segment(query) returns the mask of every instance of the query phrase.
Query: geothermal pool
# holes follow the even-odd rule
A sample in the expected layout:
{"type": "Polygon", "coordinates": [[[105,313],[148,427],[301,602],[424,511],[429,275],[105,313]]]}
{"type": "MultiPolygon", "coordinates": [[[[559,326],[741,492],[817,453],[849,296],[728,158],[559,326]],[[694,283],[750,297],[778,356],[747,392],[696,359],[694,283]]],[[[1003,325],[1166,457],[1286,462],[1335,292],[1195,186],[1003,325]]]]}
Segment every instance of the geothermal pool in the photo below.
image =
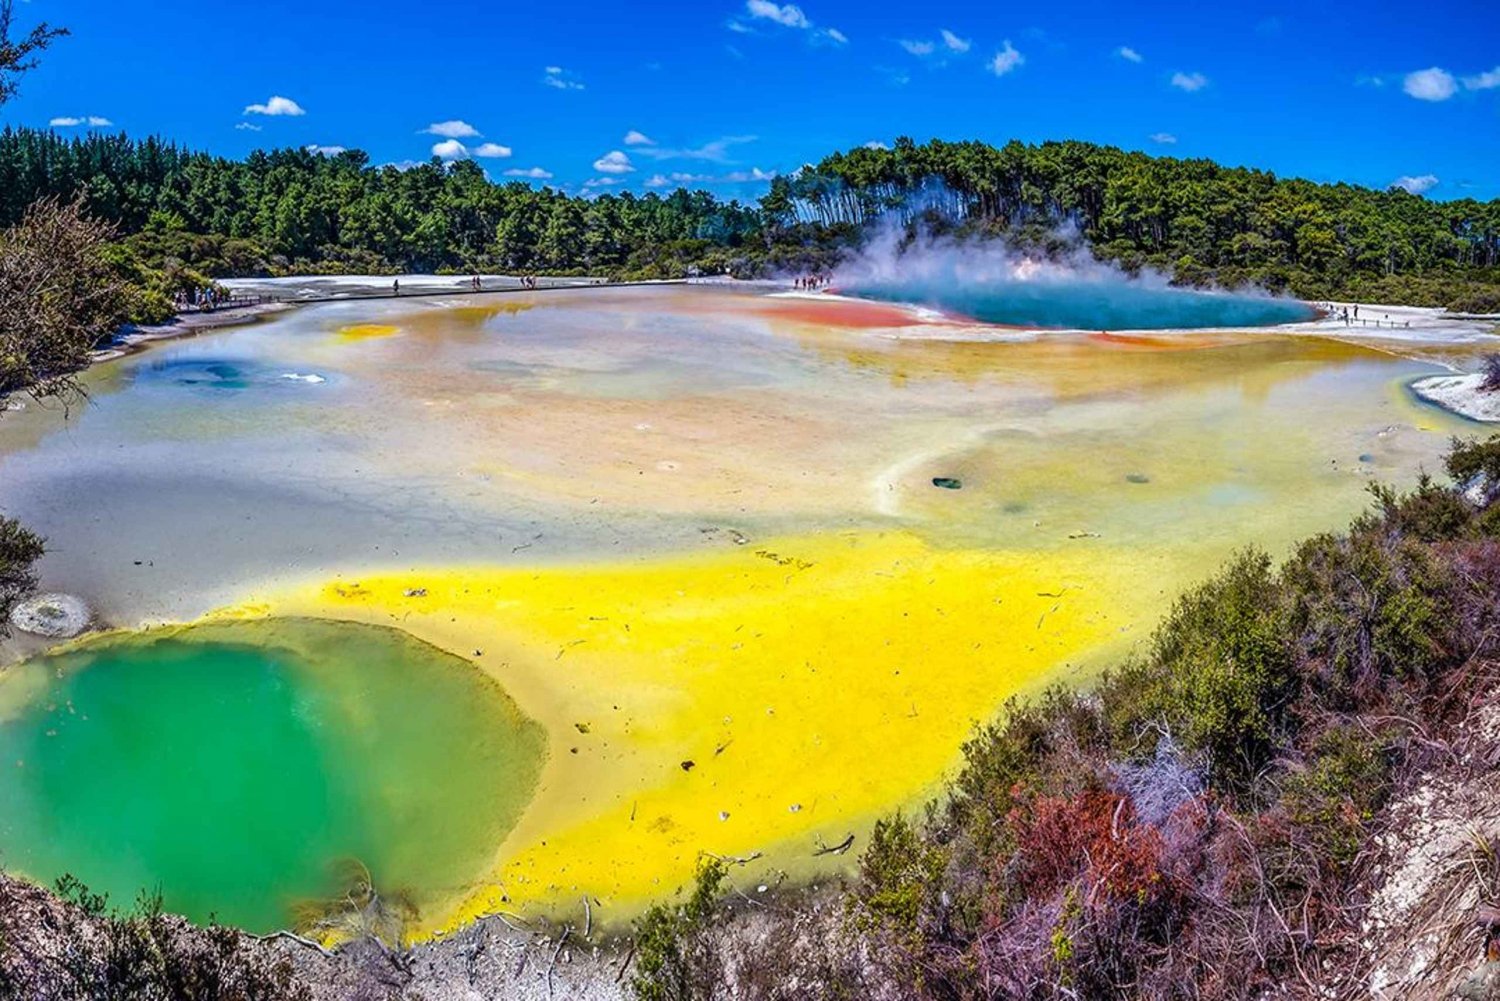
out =
{"type": "Polygon", "coordinates": [[[988,323],[1073,330],[1153,330],[1256,327],[1299,322],[1314,319],[1315,311],[1299,301],[1269,296],[1191,290],[1139,282],[1092,282],[1068,280],[1014,282],[996,286],[961,286],[948,281],[859,282],[845,291],[861,297],[934,307],[988,323]]]}
{"type": "MultiPolygon", "coordinates": [[[[1407,484],[1470,425],[1414,403],[1404,384],[1439,368],[1374,346],[1287,332],[1065,334],[1013,331],[867,301],[779,296],[733,287],[670,286],[313,305],[257,325],[158,344],[89,371],[90,403],[69,413],[33,405],[0,419],[0,508],[50,537],[43,586],[84,596],[118,632],[0,673],[0,863],[46,880],[66,870],[128,902],[136,888],[159,886],[169,907],[263,928],[302,921],[356,858],[383,893],[409,903],[407,932],[426,935],[489,911],[568,911],[589,895],[596,921],[623,920],[688,881],[700,851],[760,858],[738,874],[757,883],[810,878],[854,859],[813,854],[932,794],[976,721],[990,719],[1007,697],[1095,671],[1142,642],[1173,596],[1247,542],[1278,550],[1363,508],[1371,479],[1407,484]]],[[[0,645],[0,663],[45,652],[20,636],[0,645]]]]}
{"type": "Polygon", "coordinates": [[[348,891],[349,873],[376,872],[386,896],[420,907],[452,901],[514,824],[536,781],[544,753],[544,734],[521,716],[496,684],[458,660],[398,632],[367,626],[288,619],[163,630],[91,642],[71,652],[30,661],[8,678],[0,705],[0,854],[6,865],[48,882],[70,872],[121,907],[159,886],[169,907],[200,922],[215,918],[262,933],[286,926],[290,920],[338,919],[331,904],[348,891]]]}

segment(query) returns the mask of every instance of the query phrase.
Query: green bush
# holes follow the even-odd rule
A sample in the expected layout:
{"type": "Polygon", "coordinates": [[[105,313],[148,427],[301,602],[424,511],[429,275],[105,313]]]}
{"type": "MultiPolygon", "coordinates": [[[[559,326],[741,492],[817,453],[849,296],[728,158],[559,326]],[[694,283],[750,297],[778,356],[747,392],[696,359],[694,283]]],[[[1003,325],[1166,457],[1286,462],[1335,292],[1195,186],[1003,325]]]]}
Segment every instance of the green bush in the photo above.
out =
{"type": "Polygon", "coordinates": [[[656,904],[639,921],[635,941],[638,954],[630,987],[638,1001],[694,1001],[712,996],[714,983],[718,975],[716,966],[710,959],[705,939],[727,875],[727,868],[723,862],[706,857],[699,862],[694,889],[684,905],[656,904]]]}
{"type": "Polygon", "coordinates": [[[1243,789],[1269,760],[1293,690],[1292,662],[1285,621],[1269,556],[1255,549],[1239,553],[1219,575],[1181,597],[1157,632],[1148,658],[1124,669],[1101,692],[1106,718],[1116,744],[1133,755],[1153,751],[1159,735],[1166,734],[1183,750],[1203,755],[1214,780],[1243,789]]]}

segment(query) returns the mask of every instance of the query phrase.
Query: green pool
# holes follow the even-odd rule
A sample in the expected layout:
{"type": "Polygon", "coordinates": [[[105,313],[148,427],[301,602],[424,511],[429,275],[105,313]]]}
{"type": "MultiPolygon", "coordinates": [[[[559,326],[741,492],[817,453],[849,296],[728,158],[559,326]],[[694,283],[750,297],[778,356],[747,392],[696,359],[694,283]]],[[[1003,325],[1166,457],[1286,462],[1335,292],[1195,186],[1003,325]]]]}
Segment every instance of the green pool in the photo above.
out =
{"type": "Polygon", "coordinates": [[[141,891],[159,891],[168,910],[261,931],[293,925],[320,901],[339,895],[351,869],[365,869],[383,896],[420,909],[451,901],[481,874],[532,793],[545,755],[545,736],[495,684],[467,663],[394,630],[306,619],[221,624],[102,640],[69,653],[35,660],[0,674],[0,864],[45,882],[69,872],[116,904],[130,905],[141,891]]]}

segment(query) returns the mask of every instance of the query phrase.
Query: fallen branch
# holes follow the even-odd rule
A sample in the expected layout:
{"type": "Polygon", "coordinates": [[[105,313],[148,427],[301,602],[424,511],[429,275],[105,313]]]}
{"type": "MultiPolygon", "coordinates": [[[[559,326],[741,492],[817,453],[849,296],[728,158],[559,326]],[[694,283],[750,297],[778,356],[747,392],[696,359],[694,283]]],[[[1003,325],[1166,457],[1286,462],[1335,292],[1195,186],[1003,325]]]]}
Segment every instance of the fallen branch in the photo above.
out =
{"type": "Polygon", "coordinates": [[[319,943],[289,931],[283,930],[264,935],[250,935],[252,939],[264,942],[279,939],[284,939],[314,950],[328,958],[334,958],[334,953],[319,943]]]}
{"type": "Polygon", "coordinates": [[[847,852],[853,846],[855,839],[855,835],[851,832],[845,840],[834,846],[827,846],[822,843],[821,837],[818,839],[819,843],[819,849],[813,853],[814,857],[830,855],[841,855],[847,852]]]}

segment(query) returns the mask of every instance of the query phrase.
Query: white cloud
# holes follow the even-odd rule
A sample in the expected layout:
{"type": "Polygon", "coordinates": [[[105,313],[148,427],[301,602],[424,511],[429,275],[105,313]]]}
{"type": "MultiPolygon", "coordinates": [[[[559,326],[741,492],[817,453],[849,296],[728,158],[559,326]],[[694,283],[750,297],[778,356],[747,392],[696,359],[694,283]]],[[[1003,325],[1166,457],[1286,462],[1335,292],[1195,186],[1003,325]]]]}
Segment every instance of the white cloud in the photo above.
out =
{"type": "Polygon", "coordinates": [[[878,150],[888,150],[890,147],[884,142],[876,140],[872,140],[863,144],[863,147],[867,149],[878,150]]]}
{"type": "Polygon", "coordinates": [[[450,120],[434,123],[422,130],[420,134],[429,134],[451,139],[460,139],[480,136],[481,134],[473,125],[461,120],[450,120]]]}
{"type": "Polygon", "coordinates": [[[547,86],[562,90],[585,90],[584,84],[576,80],[571,73],[559,66],[545,66],[543,81],[547,86]]]}
{"type": "Polygon", "coordinates": [[[1403,90],[1407,95],[1420,100],[1435,102],[1443,101],[1453,96],[1457,89],[1457,82],[1451,73],[1439,67],[1425,69],[1408,73],[1403,79],[1403,90]]]}
{"type": "Polygon", "coordinates": [[[629,146],[655,146],[654,140],[637,130],[630,130],[624,135],[623,142],[629,146]]]}
{"type": "Polygon", "coordinates": [[[550,179],[554,176],[551,172],[539,167],[533,167],[529,168],[515,168],[504,171],[504,176],[511,177],[534,179],[540,180],[545,179],[550,179]]]}
{"type": "Polygon", "coordinates": [[[245,131],[258,132],[262,131],[262,127],[256,124],[243,121],[235,125],[235,129],[245,131]]]}
{"type": "Polygon", "coordinates": [[[884,75],[893,86],[904,86],[910,82],[910,76],[905,70],[884,66],[875,66],[876,71],[884,75]]]}
{"type": "Polygon", "coordinates": [[[452,160],[463,159],[469,157],[469,151],[463,143],[456,139],[450,139],[431,146],[432,155],[445,160],[452,160]]]}
{"type": "Polygon", "coordinates": [[[1464,77],[1462,83],[1467,90],[1484,90],[1500,88],[1500,65],[1492,70],[1475,75],[1464,77]]]}
{"type": "Polygon", "coordinates": [[[49,123],[51,127],[65,128],[76,127],[85,125],[91,127],[105,127],[112,126],[113,122],[106,118],[98,116],[65,116],[51,119],[49,123]]]}
{"type": "Polygon", "coordinates": [[[616,150],[608,153],[596,160],[593,165],[594,169],[604,174],[621,174],[631,172],[635,169],[628,156],[622,151],[616,150]]]}
{"type": "Polygon", "coordinates": [[[666,148],[654,146],[640,146],[634,151],[639,155],[658,160],[677,159],[696,160],[719,163],[731,163],[728,153],[731,147],[756,141],[757,136],[724,136],[696,148],[666,148]]]}
{"type": "Polygon", "coordinates": [[[649,188],[662,188],[676,185],[766,182],[773,179],[778,175],[773,171],[769,172],[756,168],[746,171],[736,171],[721,175],[678,172],[667,174],[657,173],[645,181],[644,185],[649,188]]]}
{"type": "Polygon", "coordinates": [[[936,47],[935,43],[930,41],[898,40],[898,44],[909,53],[916,56],[923,57],[930,55],[934,52],[936,47]]]}
{"type": "Polygon", "coordinates": [[[1149,137],[1152,142],[1160,144],[1171,145],[1177,143],[1177,137],[1171,133],[1163,132],[1158,132],[1153,134],[1149,137]]]}
{"type": "Polygon", "coordinates": [[[1144,62],[1144,57],[1136,50],[1129,46],[1121,46],[1116,50],[1116,54],[1121,58],[1127,61],[1138,64],[1144,62]]]}
{"type": "Polygon", "coordinates": [[[1203,74],[1199,72],[1186,73],[1179,71],[1174,73],[1170,81],[1172,86],[1190,93],[1201,90],[1209,84],[1209,79],[1203,74]]]}
{"type": "Polygon", "coordinates": [[[1439,182],[1439,178],[1431,174],[1413,176],[1402,176],[1393,181],[1390,187],[1403,189],[1413,194],[1421,194],[1436,186],[1439,182]]]}
{"type": "Polygon", "coordinates": [[[268,101],[262,104],[252,104],[245,107],[243,113],[247,115],[282,116],[302,116],[306,114],[305,110],[295,101],[282,96],[272,96],[268,101]]]}
{"type": "Polygon", "coordinates": [[[474,156],[482,158],[509,158],[512,154],[512,148],[493,142],[487,142],[481,144],[471,152],[474,156]]]}
{"type": "Polygon", "coordinates": [[[587,189],[611,186],[622,183],[622,179],[615,177],[597,177],[584,182],[583,187],[587,189]]]}
{"type": "Polygon", "coordinates": [[[972,46],[972,40],[962,38],[952,31],[945,28],[939,31],[943,42],[948,49],[956,53],[967,53],[972,46]]]}
{"type": "Polygon", "coordinates": [[[680,185],[684,184],[703,183],[713,179],[708,175],[699,175],[681,172],[674,172],[669,175],[657,173],[643,183],[646,187],[655,188],[661,188],[676,184],[680,185]]]}
{"type": "Polygon", "coordinates": [[[989,65],[989,70],[997,76],[1003,76],[1025,63],[1024,56],[1012,46],[1012,42],[1008,39],[1003,42],[1003,48],[995,54],[989,65]]]}
{"type": "MultiPolygon", "coordinates": [[[[768,21],[781,26],[809,32],[809,44],[832,43],[840,46],[848,43],[847,35],[835,28],[817,28],[800,7],[793,3],[779,4],[770,0],[747,0],[745,9],[751,19],[768,21]]],[[[726,25],[733,32],[749,34],[755,33],[753,28],[738,19],[731,18],[726,25]]]]}
{"type": "Polygon", "coordinates": [[[757,168],[753,168],[748,171],[737,171],[724,175],[720,180],[731,183],[762,182],[774,179],[777,175],[775,171],[767,172],[757,168]]]}
{"type": "Polygon", "coordinates": [[[769,20],[788,27],[806,29],[811,27],[811,23],[801,9],[794,4],[789,3],[781,5],[769,0],[747,0],[746,9],[751,17],[769,20]]]}
{"type": "Polygon", "coordinates": [[[346,147],[335,145],[327,145],[309,144],[303,148],[308,152],[328,156],[334,156],[346,152],[346,147]]]}

